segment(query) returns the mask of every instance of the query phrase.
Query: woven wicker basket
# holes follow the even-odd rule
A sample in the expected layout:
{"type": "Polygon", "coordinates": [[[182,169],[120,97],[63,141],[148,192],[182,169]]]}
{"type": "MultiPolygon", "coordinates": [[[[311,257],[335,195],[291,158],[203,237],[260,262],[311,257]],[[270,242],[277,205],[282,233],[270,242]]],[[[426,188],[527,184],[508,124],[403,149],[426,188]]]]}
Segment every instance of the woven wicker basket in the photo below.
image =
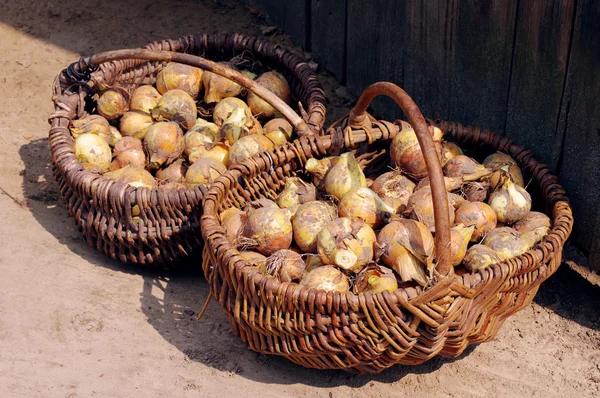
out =
{"type": "Polygon", "coordinates": [[[381,173],[390,160],[385,151],[401,124],[376,121],[364,112],[372,97],[379,93],[387,93],[402,107],[418,135],[422,149],[432,145],[425,121],[414,103],[403,91],[389,83],[380,83],[367,89],[350,115],[334,125],[327,136],[304,137],[287,145],[249,159],[234,167],[215,182],[205,196],[202,229],[206,244],[203,268],[211,287],[211,292],[228,315],[232,328],[251,349],[261,353],[281,355],[303,366],[322,369],[340,369],[364,373],[376,373],[395,364],[419,364],[435,356],[456,357],[469,345],[484,342],[493,338],[506,318],[529,304],[543,281],[556,271],[561,262],[562,248],[571,231],[573,219],[565,192],[547,166],[537,162],[530,151],[513,144],[510,140],[487,131],[450,122],[432,122],[444,131],[446,137],[468,148],[475,148],[485,154],[499,150],[508,153],[518,161],[525,175],[532,178],[530,186],[539,191],[554,224],[548,235],[530,251],[477,272],[456,275],[446,260],[448,254],[442,231],[449,235],[448,212],[438,204],[447,202],[435,197],[435,190],[444,186],[434,182],[443,176],[438,162],[428,162],[428,169],[434,191],[434,207],[436,214],[436,255],[439,260],[435,274],[435,283],[430,288],[413,287],[375,294],[332,293],[304,288],[294,283],[283,283],[272,277],[265,276],[245,262],[228,239],[218,221],[219,212],[230,206],[240,207],[247,201],[259,198],[275,198],[283,188],[285,179],[298,174],[309,157],[321,158],[356,148],[367,176],[381,173]]]}
{"type": "MultiPolygon", "coordinates": [[[[165,53],[152,59],[152,54],[124,57],[123,50],[81,59],[60,73],[53,87],[55,110],[49,121],[51,125],[49,140],[55,177],[70,214],[91,246],[123,262],[150,264],[157,266],[176,266],[175,262],[184,258],[202,244],[199,226],[202,193],[200,189],[175,190],[134,188],[85,171],[75,157],[72,138],[68,128],[72,119],[84,117],[93,105],[90,98],[95,84],[114,85],[130,88],[145,84],[152,84],[165,63],[165,53]],[[132,218],[131,210],[136,204],[140,210],[139,221],[132,218]]],[[[287,107],[287,113],[304,134],[309,134],[321,131],[325,118],[325,101],[324,92],[314,72],[302,58],[269,42],[239,34],[225,35],[189,35],[177,40],[168,40],[149,44],[145,49],[157,51],[161,50],[203,56],[214,61],[228,60],[235,56],[243,63],[251,64],[256,72],[274,69],[286,76],[296,98],[304,104],[300,109],[303,119],[287,107]]],[[[194,58],[189,56],[177,62],[188,62],[194,58]]]]}

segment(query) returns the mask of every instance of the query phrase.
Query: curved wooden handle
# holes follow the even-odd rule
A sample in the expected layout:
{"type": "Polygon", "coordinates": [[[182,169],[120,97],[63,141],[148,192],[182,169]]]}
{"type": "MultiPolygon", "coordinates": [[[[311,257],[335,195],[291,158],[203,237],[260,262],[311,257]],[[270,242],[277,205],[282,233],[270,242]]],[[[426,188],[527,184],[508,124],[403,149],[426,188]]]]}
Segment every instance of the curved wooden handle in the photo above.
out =
{"type": "Polygon", "coordinates": [[[366,117],[366,110],[374,98],[379,95],[385,95],[393,99],[404,112],[408,118],[415,132],[427,166],[432,194],[435,222],[435,247],[437,262],[436,270],[443,275],[451,275],[454,271],[449,261],[450,247],[450,221],[448,203],[442,169],[434,143],[426,122],[419,108],[407,93],[395,84],[388,82],[379,82],[371,85],[364,90],[354,108],[349,113],[349,125],[358,124],[366,117]]]}
{"type": "Polygon", "coordinates": [[[77,62],[70,65],[66,72],[81,76],[85,74],[88,70],[93,69],[103,63],[120,60],[129,59],[141,59],[149,61],[176,62],[200,68],[224,77],[242,86],[255,94],[268,103],[287,119],[298,132],[306,134],[310,134],[309,127],[299,115],[287,104],[273,93],[263,86],[248,78],[238,71],[225,65],[197,56],[189,54],[166,51],[162,51],[143,49],[124,49],[104,52],[96,54],[83,58],[77,62]]]}

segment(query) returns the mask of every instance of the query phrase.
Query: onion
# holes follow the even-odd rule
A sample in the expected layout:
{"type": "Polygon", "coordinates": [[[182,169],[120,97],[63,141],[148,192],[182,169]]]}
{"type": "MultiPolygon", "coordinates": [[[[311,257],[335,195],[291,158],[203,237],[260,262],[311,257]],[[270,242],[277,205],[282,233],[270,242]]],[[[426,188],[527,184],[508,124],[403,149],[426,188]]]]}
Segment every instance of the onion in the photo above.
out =
{"type": "Polygon", "coordinates": [[[322,290],[330,292],[336,292],[345,293],[349,291],[350,285],[348,278],[339,270],[331,266],[325,266],[317,267],[311,271],[300,281],[300,285],[307,288],[312,288],[318,290],[322,290]]]}
{"type": "Polygon", "coordinates": [[[464,155],[462,150],[456,143],[446,141],[442,143],[441,161],[442,167],[445,166],[448,161],[456,156],[464,155]]]}
{"type": "Polygon", "coordinates": [[[306,267],[304,270],[303,274],[303,278],[311,271],[314,269],[325,265],[323,263],[318,255],[308,254],[306,257],[306,267]]]}
{"type": "Polygon", "coordinates": [[[273,143],[267,138],[259,134],[253,134],[241,138],[232,145],[229,150],[229,160],[230,164],[234,164],[239,163],[245,159],[273,148],[273,143]]]}
{"type": "Polygon", "coordinates": [[[105,172],[109,168],[112,158],[111,149],[104,139],[95,134],[86,133],[78,136],[75,142],[75,154],[78,161],[84,164],[88,164],[96,166],[105,172]]]}
{"type": "Polygon", "coordinates": [[[109,126],[110,135],[108,137],[101,135],[101,137],[105,139],[109,145],[109,146],[114,147],[117,143],[117,142],[123,138],[123,137],[117,128],[113,126],[109,126]]]}
{"type": "Polygon", "coordinates": [[[249,265],[258,269],[261,273],[266,274],[266,267],[267,257],[259,253],[252,251],[243,251],[238,254],[246,261],[249,265]]]}
{"type": "Polygon", "coordinates": [[[270,208],[280,209],[276,202],[272,200],[264,198],[260,198],[246,203],[245,206],[245,210],[247,211],[251,209],[270,208]]]}
{"type": "Polygon", "coordinates": [[[111,179],[115,180],[117,182],[129,185],[136,188],[143,187],[153,189],[157,187],[156,181],[152,175],[144,169],[140,168],[134,168],[130,166],[127,166],[115,171],[105,173],[104,176],[111,179]]]}
{"type": "Polygon", "coordinates": [[[258,251],[265,255],[269,255],[279,250],[286,249],[290,247],[293,237],[293,233],[292,224],[290,220],[290,215],[288,210],[269,207],[255,209],[249,209],[248,216],[244,231],[244,235],[248,238],[255,244],[258,251]]]}
{"type": "Polygon", "coordinates": [[[184,152],[187,157],[198,147],[202,147],[209,150],[221,139],[220,130],[218,126],[201,118],[197,118],[193,127],[188,130],[184,136],[185,144],[185,148],[184,152]]]}
{"type": "MultiPolygon", "coordinates": [[[[291,99],[291,92],[290,87],[286,79],[280,74],[274,71],[269,71],[260,75],[255,81],[269,90],[285,102],[289,103],[291,99]]],[[[271,118],[275,116],[276,112],[272,106],[252,92],[249,92],[247,98],[248,104],[254,115],[259,118],[271,118]]]]}
{"type": "Polygon", "coordinates": [[[226,167],[221,163],[213,159],[206,158],[200,159],[193,163],[187,170],[185,177],[186,184],[190,189],[200,185],[205,185],[211,183],[222,174],[226,172],[226,167]]]}
{"type": "MultiPolygon", "coordinates": [[[[416,134],[413,129],[406,129],[400,131],[394,138],[390,146],[390,154],[392,165],[399,168],[408,175],[413,178],[418,179],[424,178],[427,174],[427,168],[426,163],[420,148],[416,134]]],[[[434,139],[435,147],[439,157],[441,157],[441,144],[434,139]]],[[[431,127],[430,130],[433,136],[433,130],[431,127]]]]}
{"type": "Polygon", "coordinates": [[[182,183],[184,181],[184,177],[186,173],[188,168],[183,159],[177,159],[166,168],[162,168],[156,171],[156,179],[160,181],[165,183],[170,182],[182,183]]]}
{"type": "Polygon", "coordinates": [[[172,121],[178,124],[182,129],[186,130],[194,126],[197,116],[197,108],[194,100],[189,94],[182,90],[175,89],[166,92],[159,100],[155,108],[152,109],[151,113],[153,118],[158,121],[172,121]]]}
{"type": "Polygon", "coordinates": [[[278,146],[283,145],[287,143],[287,139],[284,133],[280,131],[274,131],[264,135],[276,146],[278,146]]]}
{"type": "Polygon", "coordinates": [[[484,180],[485,181],[481,181],[471,182],[467,183],[462,186],[462,191],[468,201],[475,202],[483,202],[487,200],[490,186],[489,182],[484,180]]]}
{"type": "Polygon", "coordinates": [[[130,166],[136,168],[144,168],[146,164],[146,159],[141,140],[134,137],[124,137],[116,143],[113,153],[115,157],[114,161],[118,169],[129,165],[130,166]]]}
{"type": "Polygon", "coordinates": [[[492,170],[497,171],[503,168],[506,168],[513,182],[520,187],[524,187],[524,182],[522,174],[517,162],[513,158],[507,154],[499,152],[497,152],[491,155],[490,155],[483,160],[483,165],[492,170]]]}
{"type": "Polygon", "coordinates": [[[395,210],[389,206],[384,202],[371,190],[365,187],[358,187],[351,190],[342,197],[338,206],[338,212],[341,217],[360,218],[373,228],[379,227],[389,222],[395,210]]]}
{"type": "Polygon", "coordinates": [[[305,166],[305,170],[312,175],[313,182],[315,186],[319,189],[324,189],[323,184],[327,173],[331,168],[338,157],[329,157],[318,160],[313,158],[308,159],[305,166]]]}
{"type": "Polygon", "coordinates": [[[443,169],[445,176],[459,178],[466,182],[469,181],[475,181],[491,174],[491,173],[485,166],[480,164],[473,159],[463,155],[458,155],[449,160],[446,164],[443,169]]]}
{"type": "Polygon", "coordinates": [[[174,62],[169,62],[161,71],[157,76],[156,83],[157,90],[162,94],[164,94],[170,90],[177,89],[183,90],[193,98],[196,99],[202,87],[203,70],[196,67],[191,66],[174,62]]]}
{"type": "Polygon", "coordinates": [[[148,129],[154,122],[151,115],[147,113],[139,111],[128,111],[121,117],[119,130],[123,136],[131,136],[137,138],[143,140],[148,129]]]}
{"type": "Polygon", "coordinates": [[[467,250],[468,245],[475,229],[474,226],[465,227],[463,224],[459,224],[451,228],[450,254],[450,263],[454,266],[458,265],[462,262],[467,250]]]}
{"type": "MultiPolygon", "coordinates": [[[[227,97],[234,97],[240,94],[243,88],[238,84],[226,78],[214,73],[205,70],[203,78],[203,83],[205,91],[204,98],[204,102],[209,103],[213,103],[218,102],[227,97]]],[[[234,69],[234,66],[225,62],[220,63],[234,69]]]]}
{"type": "Polygon", "coordinates": [[[316,244],[318,253],[323,263],[335,265],[343,270],[354,273],[358,273],[368,262],[372,261],[374,254],[374,245],[376,240],[376,236],[372,228],[362,220],[343,217],[327,222],[318,234],[316,244]]]}
{"type": "Polygon", "coordinates": [[[275,118],[264,124],[263,129],[265,135],[275,132],[281,132],[286,136],[286,140],[290,140],[292,136],[293,132],[293,128],[289,122],[285,119],[281,118],[275,118]]]}
{"type": "Polygon", "coordinates": [[[286,179],[284,190],[279,195],[277,199],[277,204],[282,208],[288,208],[300,204],[316,200],[316,188],[310,183],[304,181],[297,177],[291,177],[286,179]]]}
{"type": "Polygon", "coordinates": [[[220,219],[222,227],[226,230],[226,235],[232,242],[237,243],[239,237],[242,236],[247,216],[246,212],[236,208],[232,207],[227,209],[220,214],[220,219]]]}
{"type": "Polygon", "coordinates": [[[372,190],[387,204],[394,209],[394,215],[406,207],[407,203],[415,188],[415,184],[410,180],[404,176],[398,170],[381,174],[373,183],[370,188],[372,190]]]}
{"type": "Polygon", "coordinates": [[[168,182],[161,185],[159,187],[165,190],[176,190],[187,189],[187,188],[183,183],[173,182],[168,182]]]}
{"type": "Polygon", "coordinates": [[[135,110],[144,112],[149,114],[153,108],[157,105],[162,95],[152,86],[148,85],[138,86],[132,93],[129,105],[130,110],[135,110]]]}
{"type": "Polygon", "coordinates": [[[395,276],[392,270],[378,265],[368,265],[358,274],[355,280],[353,289],[355,294],[364,293],[381,293],[385,291],[393,292],[399,287],[395,276]]]}
{"type": "Polygon", "coordinates": [[[251,112],[246,103],[242,100],[234,97],[229,97],[231,98],[226,98],[220,101],[215,105],[213,113],[213,121],[217,126],[222,126],[224,122],[231,114],[235,109],[240,108],[244,109],[247,116],[252,116],[251,112]]]}
{"type": "Polygon", "coordinates": [[[76,139],[83,134],[93,134],[97,135],[110,136],[111,134],[109,122],[103,117],[99,115],[90,115],[84,118],[71,121],[70,129],[72,136],[76,139]]]}
{"type": "Polygon", "coordinates": [[[220,142],[215,145],[214,147],[209,150],[202,146],[197,147],[189,154],[188,159],[190,163],[193,163],[199,159],[206,158],[210,158],[220,162],[227,166],[229,165],[229,147],[227,144],[220,142]]]}
{"type": "Polygon", "coordinates": [[[474,231],[470,240],[473,242],[479,241],[483,236],[495,228],[496,228],[497,222],[496,214],[490,206],[482,202],[471,202],[462,205],[455,211],[455,223],[462,224],[467,227],[472,226],[474,227],[474,231]]]}
{"type": "Polygon", "coordinates": [[[159,122],[152,125],[148,130],[144,138],[144,146],[149,158],[149,168],[153,169],[157,169],[164,165],[168,165],[177,159],[183,153],[185,144],[182,132],[178,125],[173,122],[159,122]]]}
{"type": "Polygon", "coordinates": [[[501,227],[493,230],[488,233],[483,240],[482,244],[486,245],[496,252],[501,260],[509,259],[524,253],[531,248],[530,244],[519,238],[519,233],[513,229],[508,227],[501,227]]]}
{"type": "Polygon", "coordinates": [[[366,180],[363,172],[351,152],[348,152],[341,155],[334,161],[332,166],[327,173],[323,182],[324,184],[325,191],[334,197],[340,199],[347,193],[354,188],[362,187],[366,187],[366,180]]]}
{"type": "Polygon", "coordinates": [[[494,264],[501,262],[502,260],[494,250],[484,245],[480,244],[476,244],[467,250],[463,262],[467,269],[471,271],[476,271],[487,267],[494,264]]]}
{"type": "Polygon", "coordinates": [[[337,215],[337,210],[326,202],[318,201],[311,201],[300,205],[296,211],[292,219],[293,232],[295,242],[303,252],[310,253],[317,253],[317,237],[319,233],[327,223],[335,219],[337,215]]]}
{"type": "Polygon", "coordinates": [[[281,282],[296,282],[301,281],[306,264],[300,255],[300,254],[288,249],[282,249],[284,250],[279,250],[272,254],[267,258],[266,266],[267,274],[277,277],[281,282]]]}
{"type": "MultiPolygon", "coordinates": [[[[435,232],[435,221],[432,195],[430,187],[426,187],[414,192],[410,197],[406,209],[404,213],[410,217],[421,222],[427,226],[431,232],[435,232]]],[[[452,199],[448,196],[449,222],[453,225],[455,218],[455,213],[452,199]]]]}
{"type": "Polygon", "coordinates": [[[549,217],[542,213],[533,211],[530,211],[512,227],[521,234],[521,239],[527,241],[532,246],[541,240],[549,233],[551,226],[551,221],[549,217]]]}
{"type": "Polygon", "coordinates": [[[231,144],[235,143],[239,138],[252,134],[262,134],[262,128],[259,122],[251,115],[246,115],[244,108],[236,108],[231,113],[227,119],[223,123],[221,127],[221,136],[225,138],[231,144]]]}
{"type": "Polygon", "coordinates": [[[115,87],[104,92],[97,101],[97,109],[99,114],[108,120],[114,120],[122,116],[128,109],[129,96],[126,90],[118,87],[115,87]]]}
{"type": "Polygon", "coordinates": [[[488,202],[490,206],[496,213],[498,221],[505,224],[511,224],[516,222],[523,218],[531,209],[532,202],[531,197],[525,189],[512,182],[511,178],[503,177],[504,182],[501,182],[500,187],[493,191],[490,196],[488,202]]]}

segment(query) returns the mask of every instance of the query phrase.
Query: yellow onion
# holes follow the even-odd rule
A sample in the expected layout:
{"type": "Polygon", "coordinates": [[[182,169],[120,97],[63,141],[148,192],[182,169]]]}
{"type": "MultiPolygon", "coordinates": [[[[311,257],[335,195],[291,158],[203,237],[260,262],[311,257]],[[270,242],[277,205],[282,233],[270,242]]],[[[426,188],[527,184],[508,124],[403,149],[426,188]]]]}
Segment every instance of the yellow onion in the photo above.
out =
{"type": "Polygon", "coordinates": [[[332,206],[325,202],[315,200],[301,204],[296,210],[292,220],[294,240],[298,246],[303,252],[310,253],[317,253],[317,237],[319,233],[327,223],[335,219],[337,215],[337,210],[332,206]]]}
{"type": "MultiPolygon", "coordinates": [[[[406,129],[400,131],[394,138],[390,146],[390,156],[392,165],[399,168],[405,173],[411,177],[417,179],[424,178],[427,174],[427,168],[425,160],[420,148],[416,134],[413,129],[406,129]]],[[[434,138],[435,147],[438,157],[441,157],[441,143],[434,138]]],[[[430,128],[430,133],[431,131],[433,136],[433,129],[430,128]]]]}
{"type": "Polygon", "coordinates": [[[112,159],[112,155],[110,147],[103,138],[98,135],[90,133],[86,133],[78,136],[75,142],[75,154],[78,161],[84,164],[88,164],[96,166],[105,172],[109,168],[112,159]]]}
{"type": "Polygon", "coordinates": [[[108,121],[103,117],[99,115],[90,115],[84,118],[75,120],[71,122],[70,130],[72,135],[75,139],[84,134],[92,134],[106,136],[111,137],[110,125],[108,121]]]}
{"type": "Polygon", "coordinates": [[[487,180],[471,182],[464,184],[461,189],[467,200],[473,202],[483,202],[487,200],[490,186],[489,182],[487,180]]]}
{"type": "Polygon", "coordinates": [[[266,267],[267,274],[277,277],[281,282],[299,282],[302,278],[305,267],[306,269],[306,264],[300,255],[300,254],[288,249],[283,249],[275,252],[267,258],[266,267]]]}
{"type": "Polygon", "coordinates": [[[494,250],[484,245],[480,244],[476,244],[471,247],[467,251],[463,260],[463,263],[469,271],[476,271],[487,267],[494,264],[501,262],[502,260],[494,250]]]}
{"type": "Polygon", "coordinates": [[[131,136],[142,140],[145,136],[148,129],[154,122],[151,115],[147,113],[139,111],[128,111],[121,117],[119,130],[123,136],[131,136]]]}
{"type": "Polygon", "coordinates": [[[235,109],[240,108],[245,110],[246,115],[252,116],[251,112],[246,103],[242,100],[238,98],[233,97],[229,97],[222,100],[217,103],[214,108],[213,113],[213,121],[217,126],[222,126],[224,122],[231,114],[235,109]]]}
{"type": "Polygon", "coordinates": [[[455,156],[464,155],[462,150],[456,143],[445,141],[447,142],[443,142],[442,146],[441,161],[442,167],[446,165],[447,162],[455,156]]]}
{"type": "Polygon", "coordinates": [[[507,154],[499,152],[497,152],[491,155],[490,155],[484,159],[483,164],[485,166],[491,170],[497,171],[503,168],[506,168],[513,182],[520,187],[524,187],[524,180],[520,169],[516,161],[512,157],[507,154]]]}
{"type": "Polygon", "coordinates": [[[542,213],[533,211],[530,211],[512,227],[521,234],[521,239],[530,242],[531,246],[543,239],[549,232],[551,227],[551,221],[549,217],[542,213]]]}
{"type": "Polygon", "coordinates": [[[284,133],[280,131],[273,131],[264,135],[276,146],[278,146],[283,145],[287,143],[287,139],[284,133]]]}
{"type": "Polygon", "coordinates": [[[134,110],[143,112],[149,114],[153,108],[157,105],[162,95],[152,86],[148,85],[138,86],[132,93],[129,105],[130,110],[134,110]]]}
{"type": "Polygon", "coordinates": [[[257,268],[261,273],[266,274],[266,265],[267,257],[259,253],[252,251],[243,251],[238,254],[247,262],[248,262],[250,266],[257,268]]]}
{"type": "Polygon", "coordinates": [[[467,227],[472,226],[474,227],[474,231],[470,240],[473,242],[479,241],[483,236],[495,228],[496,228],[497,222],[496,214],[490,206],[482,202],[471,202],[462,205],[455,211],[455,223],[462,224],[467,227]]]}
{"type": "Polygon", "coordinates": [[[330,292],[336,292],[345,293],[349,291],[350,283],[347,276],[337,269],[331,266],[326,265],[324,266],[318,267],[309,272],[300,282],[300,285],[307,288],[312,288],[318,290],[322,290],[330,292]]]}
{"type": "Polygon", "coordinates": [[[149,158],[149,168],[153,169],[157,169],[164,165],[168,165],[177,159],[183,153],[185,144],[182,132],[178,125],[173,122],[159,122],[152,125],[148,130],[144,138],[144,146],[149,158]]]}
{"type": "Polygon", "coordinates": [[[282,208],[286,208],[316,200],[316,188],[310,183],[308,183],[297,177],[291,177],[286,179],[284,190],[279,195],[277,199],[277,204],[282,208]]]}
{"type": "Polygon", "coordinates": [[[207,158],[200,159],[193,163],[187,170],[185,177],[186,184],[190,189],[200,185],[205,185],[211,183],[222,174],[226,172],[226,167],[221,163],[213,159],[207,158]]]}
{"type": "Polygon", "coordinates": [[[290,247],[293,237],[293,230],[289,211],[285,209],[281,209],[270,207],[265,207],[261,208],[248,210],[248,216],[244,231],[244,235],[248,238],[256,245],[256,249],[263,254],[269,255],[279,250],[286,249],[290,247]]]}
{"type": "MultiPolygon", "coordinates": [[[[82,165],[84,170],[86,170],[86,171],[94,174],[103,175],[104,173],[104,171],[97,166],[92,164],[87,163],[83,163],[82,165]]],[[[112,167],[112,162],[111,165],[112,167]]]]}
{"type": "Polygon", "coordinates": [[[170,90],[177,89],[183,90],[193,98],[196,99],[202,87],[203,70],[196,67],[191,66],[174,62],[169,62],[161,71],[157,76],[156,83],[157,90],[162,94],[164,94],[170,90]]]}
{"type": "Polygon", "coordinates": [[[188,166],[184,163],[184,159],[178,159],[165,168],[162,168],[156,171],[156,179],[160,181],[165,183],[170,182],[182,183],[184,181],[184,177],[187,171],[188,166]]]}
{"type": "Polygon", "coordinates": [[[220,214],[220,219],[222,227],[226,230],[226,235],[232,242],[237,243],[239,237],[242,236],[247,216],[246,212],[236,208],[232,207],[227,209],[220,214]]]}
{"type": "Polygon", "coordinates": [[[381,174],[373,183],[370,188],[372,190],[387,204],[394,209],[394,214],[404,210],[415,188],[415,184],[410,180],[404,176],[398,170],[381,174]]]}
{"type": "Polygon", "coordinates": [[[155,108],[152,109],[151,113],[153,118],[157,121],[171,121],[177,123],[182,129],[187,130],[194,126],[197,118],[197,108],[194,100],[189,94],[182,90],[175,89],[166,92],[159,100],[155,108]]]}
{"type": "Polygon", "coordinates": [[[122,116],[128,109],[129,96],[126,90],[116,87],[104,92],[99,98],[97,102],[97,109],[99,114],[108,120],[114,120],[122,116]]]}
{"type": "Polygon", "coordinates": [[[101,135],[107,142],[111,147],[115,147],[118,141],[122,139],[123,137],[117,128],[113,126],[109,126],[110,136],[106,137],[102,135],[101,135]]]}
{"type": "MultiPolygon", "coordinates": [[[[280,74],[274,71],[270,71],[262,74],[254,80],[269,90],[285,102],[289,103],[291,99],[291,92],[290,87],[286,79],[280,74]]],[[[253,115],[259,118],[273,118],[277,111],[268,103],[252,92],[249,92],[247,98],[248,105],[252,111],[253,115]]]]}
{"type": "Polygon", "coordinates": [[[374,245],[376,241],[376,236],[372,228],[362,220],[343,217],[327,222],[318,234],[316,244],[318,253],[323,263],[335,265],[343,270],[354,273],[358,273],[368,262],[372,261],[374,254],[374,245]]]}
{"type": "Polygon", "coordinates": [[[268,208],[273,208],[278,209],[279,207],[276,202],[272,200],[264,198],[260,198],[246,203],[245,206],[245,210],[247,211],[251,209],[268,208]]]}
{"type": "Polygon", "coordinates": [[[491,172],[484,165],[480,164],[473,159],[464,155],[458,155],[449,160],[443,168],[444,175],[448,177],[461,178],[465,182],[478,180],[491,174],[491,172]]]}
{"type": "Polygon", "coordinates": [[[366,179],[362,170],[351,152],[348,152],[341,155],[334,161],[332,166],[327,173],[323,182],[324,186],[326,192],[339,200],[348,192],[355,188],[366,187],[366,179]]]}
{"type": "Polygon", "coordinates": [[[497,253],[501,260],[509,259],[524,253],[531,248],[529,243],[519,238],[519,233],[513,229],[508,227],[501,227],[493,230],[488,233],[483,240],[482,244],[489,247],[497,253]]]}
{"type": "Polygon", "coordinates": [[[236,108],[231,113],[227,119],[223,123],[221,127],[221,136],[228,140],[230,145],[234,143],[242,137],[253,134],[262,134],[262,128],[259,122],[252,116],[246,115],[244,108],[236,108]]]}
{"type": "Polygon", "coordinates": [[[450,201],[450,203],[455,210],[461,206],[469,202],[468,200],[458,194],[452,193],[453,192],[448,192],[448,197],[450,201]]]}
{"type": "Polygon", "coordinates": [[[215,124],[207,121],[201,118],[197,118],[193,127],[188,130],[184,136],[185,144],[185,155],[189,156],[196,148],[200,146],[208,150],[212,149],[217,144],[221,137],[219,127],[215,124]]]}
{"type": "Polygon", "coordinates": [[[279,132],[283,133],[286,138],[286,140],[290,140],[292,136],[293,132],[293,128],[289,122],[285,119],[281,118],[275,118],[264,124],[263,129],[265,135],[268,135],[270,133],[279,132]]]}
{"type": "MultiPolygon", "coordinates": [[[[203,83],[205,91],[204,98],[204,102],[209,103],[207,104],[218,102],[227,97],[234,97],[240,94],[243,88],[238,84],[226,78],[211,72],[205,70],[203,78],[203,83]]],[[[225,62],[220,62],[223,64],[233,68],[233,65],[225,62]]]]}
{"type": "Polygon", "coordinates": [[[312,158],[308,159],[305,166],[305,170],[311,174],[314,185],[320,190],[325,188],[323,186],[326,174],[331,168],[338,157],[328,157],[319,160],[312,158]]]}
{"type": "Polygon", "coordinates": [[[136,188],[143,187],[153,189],[157,187],[156,181],[151,174],[142,168],[134,168],[130,166],[126,166],[118,170],[105,173],[104,176],[114,180],[117,182],[129,185],[136,188]]]}
{"type": "Polygon", "coordinates": [[[379,227],[389,222],[394,213],[394,209],[381,200],[373,191],[365,187],[354,188],[344,195],[340,201],[338,207],[338,212],[341,217],[360,218],[373,228],[379,227]]]}
{"type": "Polygon", "coordinates": [[[306,267],[304,270],[302,278],[303,277],[304,278],[308,273],[314,269],[325,265],[320,258],[320,256],[312,254],[308,254],[305,261],[306,263],[306,267]]]}
{"type": "MultiPolygon", "coordinates": [[[[435,232],[435,221],[432,195],[430,187],[426,187],[414,192],[410,197],[406,209],[404,213],[410,217],[421,222],[427,226],[431,232],[435,232]]],[[[449,223],[453,225],[455,218],[455,212],[452,200],[448,194],[449,223]]]]}
{"type": "Polygon", "coordinates": [[[239,163],[245,159],[273,148],[273,143],[267,138],[260,134],[253,134],[241,138],[238,140],[230,147],[228,156],[230,164],[234,164],[239,163]]]}
{"type": "Polygon", "coordinates": [[[407,282],[413,280],[423,286],[427,285],[429,278],[425,272],[426,268],[430,273],[433,266],[433,260],[434,240],[432,235],[428,228],[420,222],[408,219],[399,219],[393,221],[384,227],[379,233],[377,237],[377,241],[382,261],[392,269],[397,272],[403,282],[407,282]]]}
{"type": "Polygon", "coordinates": [[[115,146],[113,153],[115,157],[114,164],[115,162],[118,169],[128,165],[135,168],[144,168],[146,164],[146,159],[141,140],[134,137],[123,137],[115,146]]]}
{"type": "Polygon", "coordinates": [[[168,182],[166,183],[161,183],[160,188],[167,190],[176,190],[187,189],[187,188],[183,183],[173,182],[168,182]]]}
{"type": "Polygon", "coordinates": [[[354,284],[353,290],[355,294],[364,293],[381,293],[385,291],[392,292],[399,288],[395,275],[391,269],[377,265],[368,265],[357,275],[354,284]]]}
{"type": "Polygon", "coordinates": [[[245,76],[252,80],[256,79],[256,78],[258,75],[257,74],[250,71],[250,70],[245,69],[240,71],[240,73],[241,73],[245,76]]]}
{"type": "Polygon", "coordinates": [[[210,150],[203,146],[198,146],[189,154],[188,159],[190,163],[193,163],[199,159],[206,158],[210,158],[220,162],[227,166],[229,165],[229,147],[226,143],[220,142],[210,149],[210,150]]]}
{"type": "Polygon", "coordinates": [[[496,212],[498,222],[506,224],[511,224],[516,222],[523,218],[531,209],[532,201],[531,197],[525,189],[517,185],[509,177],[503,177],[504,182],[490,194],[488,201],[489,206],[496,212]]]}
{"type": "Polygon", "coordinates": [[[466,253],[468,245],[470,241],[474,231],[475,227],[473,226],[466,227],[462,224],[458,224],[451,228],[450,253],[450,263],[454,266],[459,265],[462,261],[466,253]]]}

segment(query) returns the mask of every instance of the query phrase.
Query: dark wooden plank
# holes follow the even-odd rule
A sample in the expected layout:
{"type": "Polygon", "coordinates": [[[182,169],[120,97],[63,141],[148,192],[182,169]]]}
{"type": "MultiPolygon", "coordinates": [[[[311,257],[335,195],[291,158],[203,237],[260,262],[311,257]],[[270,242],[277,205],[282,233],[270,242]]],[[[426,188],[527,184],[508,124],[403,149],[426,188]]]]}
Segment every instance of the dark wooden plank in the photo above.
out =
{"type": "Polygon", "coordinates": [[[506,126],[506,134],[514,139],[520,144],[534,151],[537,159],[549,164],[556,171],[563,133],[557,131],[562,95],[564,88],[575,1],[551,0],[521,0],[518,7],[516,36],[506,126]]]}
{"type": "Polygon", "coordinates": [[[285,27],[285,8],[286,2],[278,0],[248,0],[247,3],[252,7],[256,9],[261,12],[265,19],[268,24],[275,26],[283,30],[285,27]]]}
{"type": "Polygon", "coordinates": [[[310,0],[284,0],[279,2],[285,4],[284,27],[284,32],[290,35],[294,42],[306,49],[308,44],[307,39],[308,32],[307,28],[309,24],[309,17],[307,14],[307,5],[310,5],[310,0]]]}
{"type": "Polygon", "coordinates": [[[574,212],[575,220],[573,239],[586,250],[590,250],[590,262],[597,265],[600,258],[600,108],[600,26],[600,2],[593,0],[578,0],[571,49],[567,73],[567,84],[562,105],[565,129],[565,134],[562,159],[559,176],[569,195],[574,212]]]}
{"type": "Polygon", "coordinates": [[[343,84],[345,80],[346,16],[346,12],[347,0],[312,0],[311,5],[311,50],[315,58],[324,68],[330,72],[343,84]]]}
{"type": "MultiPolygon", "coordinates": [[[[365,87],[372,83],[383,80],[402,85],[403,75],[404,29],[403,25],[405,1],[373,0],[374,1],[348,0],[347,19],[346,86],[353,95],[359,95],[365,87]]],[[[398,115],[397,107],[391,100],[375,99],[374,106],[377,115],[386,119],[393,119],[394,115],[398,115]]]]}

